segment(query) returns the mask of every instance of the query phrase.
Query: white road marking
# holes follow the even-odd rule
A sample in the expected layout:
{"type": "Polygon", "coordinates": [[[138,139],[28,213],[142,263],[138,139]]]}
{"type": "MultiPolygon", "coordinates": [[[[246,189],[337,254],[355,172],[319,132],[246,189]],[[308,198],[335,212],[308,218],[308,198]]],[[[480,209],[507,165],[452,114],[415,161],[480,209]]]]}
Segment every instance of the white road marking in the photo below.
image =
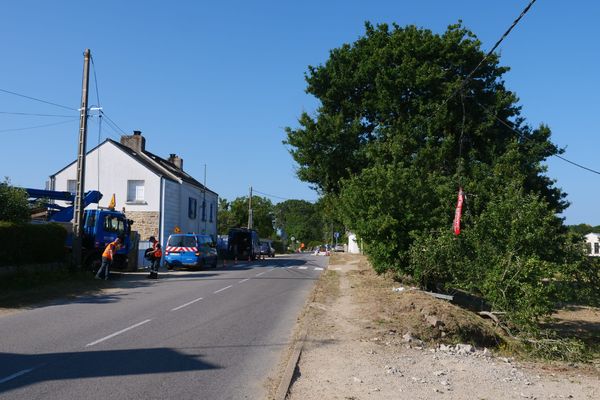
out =
{"type": "Polygon", "coordinates": [[[251,279],[247,278],[245,279],[244,279],[238,282],[238,283],[242,283],[247,281],[251,279]]]}
{"type": "Polygon", "coordinates": [[[318,271],[322,271],[324,269],[321,267],[315,267],[314,269],[318,271]]]}
{"type": "Polygon", "coordinates": [[[85,347],[90,347],[109,339],[126,332],[137,327],[138,327],[151,321],[151,319],[148,319],[143,321],[126,328],[97,340],[87,344],[85,347]]]}
{"type": "Polygon", "coordinates": [[[266,273],[268,271],[264,271],[262,272],[255,275],[256,276],[260,276],[266,273]]]}
{"type": "Polygon", "coordinates": [[[32,368],[31,368],[20,371],[13,374],[4,378],[0,379],[0,384],[2,384],[18,377],[28,373],[34,370],[36,367],[32,368]]]}
{"type": "Polygon", "coordinates": [[[228,285],[230,286],[225,287],[214,292],[213,293],[215,294],[223,291],[232,287],[232,285],[228,285]]]}
{"type": "Polygon", "coordinates": [[[299,268],[298,266],[298,269],[305,270],[309,267],[304,266],[300,266],[299,268]]]}
{"type": "Polygon", "coordinates": [[[172,309],[170,310],[172,311],[176,311],[181,309],[185,307],[195,303],[199,301],[203,300],[203,298],[198,298],[189,302],[179,306],[172,309]]]}
{"type": "Polygon", "coordinates": [[[287,269],[292,268],[295,266],[292,265],[290,265],[285,268],[289,268],[287,269]]]}

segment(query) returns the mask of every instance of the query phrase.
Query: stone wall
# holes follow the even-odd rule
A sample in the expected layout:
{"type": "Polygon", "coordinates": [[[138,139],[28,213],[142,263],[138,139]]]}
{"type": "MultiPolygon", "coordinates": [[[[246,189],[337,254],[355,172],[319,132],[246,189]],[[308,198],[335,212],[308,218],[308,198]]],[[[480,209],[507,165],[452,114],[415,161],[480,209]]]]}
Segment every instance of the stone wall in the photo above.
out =
{"type": "Polygon", "coordinates": [[[134,221],[132,228],[132,230],[137,231],[140,237],[140,241],[146,241],[151,235],[159,239],[159,223],[160,213],[152,211],[127,211],[126,214],[127,218],[134,221]]]}

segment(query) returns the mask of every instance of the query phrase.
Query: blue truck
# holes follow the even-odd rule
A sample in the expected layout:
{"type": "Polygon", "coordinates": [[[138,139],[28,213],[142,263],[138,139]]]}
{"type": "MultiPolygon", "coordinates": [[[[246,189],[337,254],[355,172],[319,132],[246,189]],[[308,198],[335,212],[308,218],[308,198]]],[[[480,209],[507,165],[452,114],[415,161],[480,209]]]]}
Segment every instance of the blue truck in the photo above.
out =
{"type": "MultiPolygon", "coordinates": [[[[131,248],[130,232],[133,221],[129,220],[123,212],[112,209],[100,208],[96,209],[84,210],[83,225],[83,264],[86,268],[97,269],[100,265],[102,252],[107,244],[113,241],[119,236],[124,237],[124,245],[118,250],[114,260],[114,266],[121,267],[127,265],[127,256],[131,248]]],[[[68,232],[67,239],[65,244],[68,249],[72,249],[73,233],[72,221],[74,214],[74,208],[73,203],[75,195],[69,192],[24,188],[31,202],[42,202],[48,213],[46,221],[61,224],[68,232]],[[62,206],[47,200],[70,202],[70,205],[62,206]]],[[[94,203],[98,203],[103,195],[97,191],[88,191],[84,197],[84,207],[94,203]]]]}

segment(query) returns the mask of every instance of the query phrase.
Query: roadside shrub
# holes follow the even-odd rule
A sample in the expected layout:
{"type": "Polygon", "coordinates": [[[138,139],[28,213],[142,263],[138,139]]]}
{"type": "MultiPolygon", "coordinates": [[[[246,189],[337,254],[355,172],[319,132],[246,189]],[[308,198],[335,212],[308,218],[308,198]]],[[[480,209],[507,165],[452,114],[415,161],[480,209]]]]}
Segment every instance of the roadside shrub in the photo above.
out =
{"type": "Polygon", "coordinates": [[[0,182],[0,221],[19,222],[24,222],[30,219],[30,213],[27,194],[25,190],[11,186],[7,177],[3,182],[0,182]]]}
{"type": "Polygon", "coordinates": [[[16,265],[42,263],[62,261],[65,255],[65,241],[67,233],[65,229],[58,224],[28,224],[4,222],[0,222],[0,265],[16,265]]]}
{"type": "Polygon", "coordinates": [[[559,220],[540,197],[534,194],[526,194],[516,185],[511,185],[489,202],[479,216],[472,219],[458,237],[449,232],[437,233],[425,232],[416,236],[409,253],[410,268],[420,285],[432,289],[444,290],[459,288],[481,296],[497,311],[504,311],[511,324],[521,330],[533,330],[538,318],[551,313],[558,303],[593,297],[598,291],[598,274],[577,246],[573,245],[562,228],[559,220]]]}

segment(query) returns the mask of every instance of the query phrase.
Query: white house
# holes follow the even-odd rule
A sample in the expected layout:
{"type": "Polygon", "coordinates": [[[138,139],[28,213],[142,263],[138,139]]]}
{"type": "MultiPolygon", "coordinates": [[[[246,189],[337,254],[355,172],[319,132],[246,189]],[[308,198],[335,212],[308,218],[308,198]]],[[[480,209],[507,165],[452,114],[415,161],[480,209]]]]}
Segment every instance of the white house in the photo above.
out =
{"type": "Polygon", "coordinates": [[[347,252],[353,254],[359,254],[361,253],[361,249],[359,245],[358,240],[355,234],[351,232],[347,232],[348,241],[347,248],[347,252]]]}
{"type": "MultiPolygon", "coordinates": [[[[216,218],[218,194],[207,188],[183,170],[183,159],[172,153],[167,160],[145,150],[145,140],[140,131],[134,131],[133,135],[123,135],[119,143],[109,138],[86,154],[85,191],[98,190],[104,195],[99,205],[91,205],[87,208],[107,207],[114,193],[117,209],[124,209],[128,218],[134,221],[132,229],[138,231],[141,240],[146,240],[151,236],[157,237],[164,246],[169,235],[178,229],[182,232],[207,233],[216,238],[217,233],[216,218]]],[[[76,161],[74,161],[50,177],[49,190],[76,192],[76,161]]]]}
{"type": "Polygon", "coordinates": [[[585,239],[588,251],[588,255],[591,256],[600,257],[600,234],[596,233],[590,233],[586,235],[585,234],[585,239]]]}

